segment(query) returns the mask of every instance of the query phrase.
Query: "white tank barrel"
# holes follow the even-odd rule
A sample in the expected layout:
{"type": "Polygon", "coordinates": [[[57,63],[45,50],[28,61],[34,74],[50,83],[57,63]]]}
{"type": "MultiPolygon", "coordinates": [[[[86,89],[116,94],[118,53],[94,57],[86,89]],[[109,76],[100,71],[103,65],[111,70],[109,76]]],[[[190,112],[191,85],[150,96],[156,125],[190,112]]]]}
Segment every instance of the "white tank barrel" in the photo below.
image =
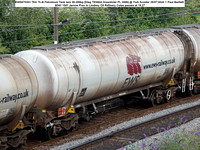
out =
{"type": "Polygon", "coordinates": [[[194,64],[195,68],[194,68],[196,72],[200,71],[200,29],[194,28],[186,28],[188,29],[183,29],[183,33],[184,32],[188,35],[192,42],[192,44],[194,48],[194,59],[195,63],[194,64]]]}
{"type": "Polygon", "coordinates": [[[140,87],[154,83],[161,82],[169,76],[174,70],[178,72],[184,64],[184,49],[183,44],[175,34],[166,31],[152,36],[134,36],[125,40],[105,41],[95,42],[90,45],[79,48],[64,50],[60,48],[53,50],[43,51],[45,50],[31,50],[20,52],[17,55],[26,60],[31,65],[35,72],[38,79],[39,87],[39,92],[36,104],[38,107],[52,110],[64,106],[68,106],[72,103],[78,104],[79,103],[92,100],[104,96],[140,87]],[[71,101],[75,95],[75,102],[71,101]]]}
{"type": "Polygon", "coordinates": [[[26,112],[32,107],[33,107],[37,96],[38,88],[37,80],[34,72],[31,67],[27,62],[20,58],[16,56],[11,55],[9,56],[2,56],[1,54],[0,59],[0,111],[0,125],[3,125],[11,122],[15,120],[18,121],[20,116],[23,111],[26,112]]]}

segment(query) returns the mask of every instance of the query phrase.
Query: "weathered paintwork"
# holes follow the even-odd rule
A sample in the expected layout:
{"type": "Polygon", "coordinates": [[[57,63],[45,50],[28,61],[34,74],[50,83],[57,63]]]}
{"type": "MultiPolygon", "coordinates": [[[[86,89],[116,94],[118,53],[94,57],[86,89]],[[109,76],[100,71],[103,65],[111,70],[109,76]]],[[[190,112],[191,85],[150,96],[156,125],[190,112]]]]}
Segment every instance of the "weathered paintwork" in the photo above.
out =
{"type": "Polygon", "coordinates": [[[195,60],[194,64],[195,68],[194,68],[196,72],[200,71],[200,30],[197,28],[185,28],[187,29],[183,29],[183,33],[184,32],[188,35],[192,42],[194,49],[194,62],[195,60]]]}
{"type": "Polygon", "coordinates": [[[58,48],[55,50],[46,51],[37,49],[20,52],[17,55],[24,59],[31,65],[35,72],[39,83],[39,92],[36,104],[38,107],[53,110],[63,106],[68,106],[74,103],[78,104],[82,102],[90,101],[105,96],[151,84],[161,82],[169,76],[173,71],[178,72],[183,65],[184,59],[184,49],[183,44],[175,34],[166,31],[159,34],[143,36],[134,36],[124,40],[118,40],[110,42],[108,41],[97,41],[91,45],[65,50],[58,48]],[[73,96],[75,100],[73,103],[73,96]]]}
{"type": "Polygon", "coordinates": [[[27,63],[22,59],[16,56],[12,56],[8,57],[4,57],[0,59],[0,125],[6,124],[11,122],[15,120],[18,121],[21,114],[23,105],[24,105],[25,111],[26,112],[34,105],[37,95],[38,86],[36,77],[34,72],[28,63],[27,63]]]}

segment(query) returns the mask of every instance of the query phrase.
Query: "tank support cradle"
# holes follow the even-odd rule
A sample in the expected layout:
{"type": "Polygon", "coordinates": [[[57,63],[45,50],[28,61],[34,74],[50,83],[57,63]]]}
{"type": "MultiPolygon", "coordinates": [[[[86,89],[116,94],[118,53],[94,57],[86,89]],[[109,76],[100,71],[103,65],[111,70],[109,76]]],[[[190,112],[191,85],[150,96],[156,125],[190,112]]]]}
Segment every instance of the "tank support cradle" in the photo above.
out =
{"type": "Polygon", "coordinates": [[[26,141],[27,137],[28,134],[33,132],[33,130],[31,129],[28,129],[24,130],[20,130],[20,131],[15,133],[11,135],[4,136],[0,136],[0,149],[2,150],[6,149],[5,150],[11,147],[16,148],[20,147],[20,145],[23,146],[21,145],[26,145],[26,141]]]}
{"type": "Polygon", "coordinates": [[[154,89],[152,90],[148,100],[151,102],[152,106],[155,106],[159,104],[164,102],[168,102],[174,97],[176,92],[179,88],[180,87],[170,87],[166,89],[154,89]]]}

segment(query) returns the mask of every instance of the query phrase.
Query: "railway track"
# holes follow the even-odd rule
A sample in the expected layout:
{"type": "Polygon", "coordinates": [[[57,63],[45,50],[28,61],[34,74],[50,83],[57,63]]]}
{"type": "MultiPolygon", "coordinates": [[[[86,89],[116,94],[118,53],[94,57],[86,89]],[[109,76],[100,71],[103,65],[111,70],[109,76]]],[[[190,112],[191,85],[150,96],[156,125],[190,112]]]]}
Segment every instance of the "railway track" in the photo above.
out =
{"type": "Polygon", "coordinates": [[[149,136],[155,134],[159,132],[155,132],[150,134],[146,131],[145,133],[145,128],[151,129],[149,128],[156,125],[155,124],[158,122],[162,122],[162,126],[164,123],[166,127],[169,122],[169,118],[173,118],[172,121],[178,120],[182,117],[179,116],[187,115],[187,118],[189,118],[188,120],[191,120],[197,117],[200,117],[199,108],[200,108],[200,104],[198,105],[197,105],[179,110],[172,113],[167,114],[147,120],[143,122],[132,125],[120,130],[112,132],[89,141],[67,148],[68,150],[75,149],[96,149],[101,150],[110,149],[110,150],[119,148],[126,144],[130,141],[132,142],[136,142],[137,141],[136,139],[142,139],[141,135],[145,134],[149,136]],[[192,117],[194,112],[198,112],[198,115],[195,115],[195,117],[192,117]],[[136,133],[136,132],[139,128],[139,133],[136,133]],[[189,114],[191,116],[189,117],[188,116],[189,114]]]}
{"type": "MultiPolygon", "coordinates": [[[[104,114],[100,114],[94,117],[94,119],[88,122],[81,124],[78,130],[61,137],[48,141],[41,143],[36,143],[33,145],[28,145],[23,149],[48,149],[57,145],[61,145],[68,142],[77,140],[78,139],[82,139],[93,135],[104,130],[109,127],[122,123],[131,119],[141,117],[151,113],[166,109],[172,107],[176,106],[178,104],[182,104],[200,99],[200,95],[197,95],[189,98],[177,99],[169,103],[165,104],[155,107],[145,109],[139,106],[131,108],[132,107],[124,108],[119,108],[108,112],[104,114]]],[[[65,147],[65,149],[105,149],[115,149],[121,147],[129,141],[133,142],[143,138],[143,132],[147,135],[151,135],[157,132],[148,130],[153,126],[162,127],[166,127],[170,120],[174,125],[183,115],[187,116],[188,121],[194,118],[199,117],[200,113],[199,112],[199,105],[197,106],[192,106],[191,108],[187,108],[157,117],[132,125],[120,130],[115,131],[111,133],[105,134],[102,136],[97,137],[92,140],[87,141],[80,143],[75,146],[65,147]]]]}

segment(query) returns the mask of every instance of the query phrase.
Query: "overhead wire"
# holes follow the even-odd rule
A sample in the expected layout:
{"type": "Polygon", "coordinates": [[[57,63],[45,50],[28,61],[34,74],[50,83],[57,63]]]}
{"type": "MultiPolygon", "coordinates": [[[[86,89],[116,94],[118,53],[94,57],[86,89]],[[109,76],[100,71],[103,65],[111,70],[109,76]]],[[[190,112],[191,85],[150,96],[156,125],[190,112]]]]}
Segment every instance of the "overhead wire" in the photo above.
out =
{"type": "MultiPolygon", "coordinates": [[[[76,23],[66,24],[68,25],[83,24],[89,24],[93,23],[93,24],[97,23],[110,22],[123,21],[132,20],[136,20],[144,18],[142,19],[146,18],[149,18],[159,16],[157,15],[155,16],[151,16],[136,18],[128,19],[116,20],[106,21],[92,22],[80,23],[76,23]]],[[[28,29],[37,27],[41,27],[39,26],[30,26],[26,28],[16,29],[12,29],[8,30],[12,32],[13,31],[28,29]]],[[[183,10],[185,11],[180,11],[177,13],[176,11],[177,16],[179,12],[180,13],[181,13],[189,10],[183,10]]],[[[174,13],[169,13],[165,14],[158,15],[161,16],[169,14],[176,14],[174,13]]],[[[74,18],[80,14],[76,15],[75,15],[69,18],[74,18]]],[[[0,31],[0,33],[9,31],[7,30],[3,30],[5,31],[0,31]]],[[[188,9],[191,10],[195,10],[193,9],[188,9]]],[[[89,12],[89,8],[87,11],[89,12]]],[[[195,12],[196,13],[200,13],[199,12],[195,12]]],[[[194,14],[194,12],[193,13],[191,14],[194,14]]]]}
{"type": "MultiPolygon", "coordinates": [[[[65,24],[57,23],[59,24],[41,24],[33,25],[35,24],[31,25],[0,25],[0,27],[32,27],[45,26],[56,26],[54,25],[58,26],[63,25],[67,25],[65,24]]],[[[79,13],[78,14],[68,18],[65,18],[69,20],[74,18],[82,14],[83,12],[79,13]]],[[[85,11],[89,11],[89,7],[88,10],[85,11]]]]}
{"type": "MultiPolygon", "coordinates": [[[[39,26],[35,26],[33,27],[29,27],[16,29],[8,29],[0,31],[0,33],[6,32],[10,32],[22,30],[30,29],[37,28],[42,28],[39,26]]],[[[46,27],[48,26],[43,26],[46,27]]]]}
{"type": "MultiPolygon", "coordinates": [[[[141,21],[133,22],[125,24],[114,25],[112,26],[103,27],[99,28],[89,29],[78,31],[76,31],[64,33],[58,34],[60,35],[64,35],[76,33],[88,31],[98,30],[102,29],[115,27],[128,25],[136,23],[141,23],[151,21],[161,20],[165,20],[172,19],[170,18],[157,18],[159,19],[154,19],[141,21]]],[[[2,45],[7,44],[22,43],[28,41],[36,39],[46,38],[48,37],[52,37],[55,35],[47,35],[49,36],[44,36],[33,38],[21,40],[18,40],[10,42],[5,42],[1,44],[4,44],[2,45]]],[[[190,13],[185,13],[181,15],[189,15],[195,13],[200,13],[200,12],[194,12],[190,13]]],[[[175,16],[173,17],[172,18],[176,18],[175,16]]]]}
{"type": "MultiPolygon", "coordinates": [[[[80,32],[89,31],[100,29],[108,28],[112,27],[116,27],[121,26],[128,25],[136,23],[141,23],[150,21],[165,20],[172,19],[170,18],[157,18],[159,19],[154,19],[141,21],[133,22],[125,24],[121,24],[105,27],[90,29],[88,29],[80,31],[69,32],[67,33],[59,34],[62,35],[66,35],[67,34],[80,32]]],[[[181,14],[184,15],[189,15],[192,13],[187,13],[189,14],[181,14]]],[[[177,17],[173,17],[171,18],[175,18],[177,17]]],[[[198,13],[200,13],[199,11],[198,13]]]]}
{"type": "MultiPolygon", "coordinates": [[[[90,24],[103,23],[114,22],[123,21],[127,21],[136,20],[150,18],[164,16],[168,15],[177,14],[189,11],[190,10],[183,10],[185,11],[180,11],[176,12],[163,14],[159,15],[152,16],[142,17],[136,18],[122,19],[118,20],[104,21],[92,22],[78,23],[73,23],[67,24],[65,25],[70,25],[85,24],[90,24]]],[[[200,8],[197,8],[193,9],[189,9],[191,10],[195,10],[200,9],[200,8]]]]}
{"type": "Polygon", "coordinates": [[[157,15],[142,17],[136,18],[122,19],[118,20],[104,21],[91,22],[79,23],[62,24],[46,24],[30,25],[0,25],[0,27],[24,27],[28,26],[26,27],[31,26],[31,27],[34,26],[52,26],[59,25],[57,26],[63,25],[61,26],[65,25],[69,25],[82,24],[89,24],[102,23],[113,22],[122,21],[135,20],[148,18],[157,17],[163,16],[176,14],[185,12],[193,10],[199,10],[200,8],[192,8],[194,9],[182,10],[184,11],[179,11],[168,13],[157,15]]]}
{"type": "MultiPolygon", "coordinates": [[[[14,31],[23,30],[37,27],[44,27],[42,26],[46,27],[49,25],[55,25],[53,24],[47,24],[47,26],[45,25],[43,25],[39,26],[41,25],[37,26],[29,26],[25,28],[16,29],[12,29],[0,31],[0,33],[5,32],[12,31],[10,32],[14,31]]],[[[79,13],[78,14],[68,18],[66,19],[70,20],[78,16],[82,15],[83,12],[79,13]]],[[[15,27],[19,27],[17,26],[12,26],[15,27]]],[[[7,27],[6,24],[5,27],[7,27]]],[[[1,24],[0,26],[1,28],[1,24]]],[[[89,9],[88,10],[89,12],[89,9]]],[[[87,10],[86,9],[86,11],[87,11],[87,10]]],[[[21,26],[20,25],[20,27],[21,27],[21,26]]]]}
{"type": "Polygon", "coordinates": [[[88,11],[89,13],[98,14],[111,15],[115,15],[115,16],[119,14],[112,13],[108,13],[100,12],[90,11],[92,10],[88,11]]]}

